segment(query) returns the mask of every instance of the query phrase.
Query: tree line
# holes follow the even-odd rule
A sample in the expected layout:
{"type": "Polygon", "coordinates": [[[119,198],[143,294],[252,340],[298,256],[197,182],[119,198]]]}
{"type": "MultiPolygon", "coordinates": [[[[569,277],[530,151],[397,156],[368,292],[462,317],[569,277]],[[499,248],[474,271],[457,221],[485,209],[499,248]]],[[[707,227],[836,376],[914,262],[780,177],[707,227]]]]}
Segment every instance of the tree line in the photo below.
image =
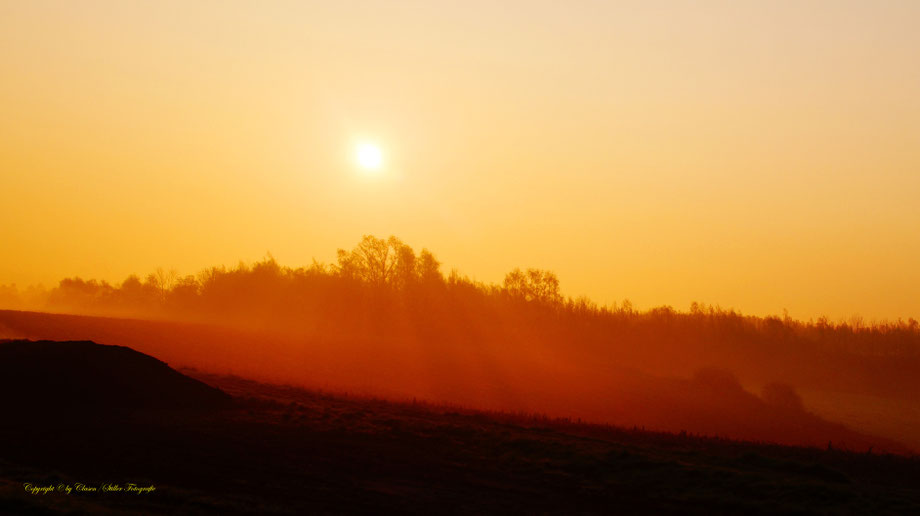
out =
{"type": "Polygon", "coordinates": [[[445,275],[437,258],[427,248],[417,251],[394,236],[385,239],[366,234],[351,250],[339,249],[335,264],[314,263],[301,267],[282,266],[271,256],[251,264],[240,263],[235,267],[212,267],[190,276],[160,269],[142,278],[133,274],[117,286],[104,281],[67,278],[50,290],[19,291],[13,286],[0,287],[0,307],[99,315],[167,319],[286,330],[310,334],[329,332],[341,335],[423,335],[433,338],[498,339],[499,330],[524,338],[555,339],[558,345],[618,349],[626,354],[639,352],[636,346],[654,349],[679,340],[686,349],[709,351],[766,347],[773,351],[853,354],[871,356],[920,357],[920,324],[914,319],[867,324],[858,318],[834,323],[826,318],[801,322],[786,316],[757,317],[694,302],[685,313],[666,305],[639,312],[628,301],[603,307],[588,299],[562,296],[559,279],[553,272],[539,269],[511,270],[500,285],[477,282],[454,271],[445,275]]]}

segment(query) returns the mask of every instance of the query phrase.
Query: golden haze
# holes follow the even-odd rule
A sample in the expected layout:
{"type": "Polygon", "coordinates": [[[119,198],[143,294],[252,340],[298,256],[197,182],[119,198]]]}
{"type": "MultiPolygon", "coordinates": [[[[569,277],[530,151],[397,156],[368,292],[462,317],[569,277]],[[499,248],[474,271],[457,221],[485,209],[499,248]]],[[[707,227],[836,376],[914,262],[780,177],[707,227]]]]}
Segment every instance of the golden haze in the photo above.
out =
{"type": "Polygon", "coordinates": [[[565,294],[610,303],[628,297],[640,308],[669,304],[684,310],[693,299],[763,315],[787,308],[792,316],[903,318],[920,315],[920,173],[920,43],[917,2],[709,2],[702,6],[665,2],[584,3],[564,6],[548,2],[368,2],[361,5],[228,2],[35,2],[0,2],[0,199],[4,207],[0,283],[55,285],[65,275],[119,281],[161,266],[191,273],[213,264],[259,259],[269,250],[287,265],[334,261],[331,249],[348,246],[363,234],[394,235],[435,250],[444,263],[485,282],[497,282],[516,265],[557,271],[565,294]],[[354,166],[353,141],[378,141],[387,153],[387,175],[369,182],[354,166]]]}

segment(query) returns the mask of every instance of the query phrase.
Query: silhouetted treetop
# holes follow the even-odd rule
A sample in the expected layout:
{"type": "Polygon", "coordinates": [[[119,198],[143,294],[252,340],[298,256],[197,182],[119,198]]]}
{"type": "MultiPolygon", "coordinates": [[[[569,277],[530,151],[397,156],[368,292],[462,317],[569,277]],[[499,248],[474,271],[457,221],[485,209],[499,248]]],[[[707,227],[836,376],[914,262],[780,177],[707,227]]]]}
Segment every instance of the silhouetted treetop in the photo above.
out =
{"type": "Polygon", "coordinates": [[[338,248],[337,255],[338,264],[333,269],[335,274],[343,278],[362,281],[375,287],[388,286],[401,289],[421,282],[444,281],[439,269],[440,264],[429,251],[423,249],[418,258],[413,249],[393,235],[386,240],[369,235],[365,235],[356,247],[350,251],[338,248]]]}
{"type": "Polygon", "coordinates": [[[505,276],[503,284],[504,289],[510,296],[529,301],[535,301],[550,304],[559,303],[562,299],[559,289],[559,281],[556,275],[549,271],[530,268],[525,271],[515,268],[505,276]]]}

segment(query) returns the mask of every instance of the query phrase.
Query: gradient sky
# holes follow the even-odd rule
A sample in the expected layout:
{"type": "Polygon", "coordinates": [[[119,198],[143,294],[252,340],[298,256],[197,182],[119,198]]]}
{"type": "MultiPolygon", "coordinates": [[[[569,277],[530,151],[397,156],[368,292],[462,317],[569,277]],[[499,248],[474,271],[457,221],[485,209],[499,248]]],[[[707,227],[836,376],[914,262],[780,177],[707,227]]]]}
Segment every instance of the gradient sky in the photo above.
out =
{"type": "Polygon", "coordinates": [[[333,260],[336,247],[352,247],[363,234],[397,235],[413,247],[429,247],[446,265],[479,280],[496,283],[514,266],[548,268],[559,273],[564,293],[610,303],[628,297],[641,309],[666,303],[685,310],[693,299],[760,315],[788,310],[795,317],[864,315],[870,319],[920,316],[920,1],[871,1],[373,2],[94,2],[0,1],[0,283],[53,285],[65,275],[120,280],[162,266],[190,274],[208,266],[255,260],[270,252],[286,266],[333,260]],[[387,163],[378,177],[363,176],[353,161],[354,144],[365,139],[380,143],[387,163]]]}

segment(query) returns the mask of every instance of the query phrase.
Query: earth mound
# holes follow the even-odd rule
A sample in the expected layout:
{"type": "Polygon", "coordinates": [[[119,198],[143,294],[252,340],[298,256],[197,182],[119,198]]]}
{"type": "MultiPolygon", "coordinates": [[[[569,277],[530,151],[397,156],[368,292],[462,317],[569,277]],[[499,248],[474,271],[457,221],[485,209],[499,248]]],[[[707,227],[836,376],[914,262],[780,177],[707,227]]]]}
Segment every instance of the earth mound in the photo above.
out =
{"type": "Polygon", "coordinates": [[[221,408],[230,405],[231,397],[222,391],[178,372],[156,358],[123,346],[103,345],[90,341],[51,341],[7,340],[0,342],[0,410],[6,412],[52,415],[63,412],[121,413],[151,409],[164,410],[204,410],[221,408]]]}

